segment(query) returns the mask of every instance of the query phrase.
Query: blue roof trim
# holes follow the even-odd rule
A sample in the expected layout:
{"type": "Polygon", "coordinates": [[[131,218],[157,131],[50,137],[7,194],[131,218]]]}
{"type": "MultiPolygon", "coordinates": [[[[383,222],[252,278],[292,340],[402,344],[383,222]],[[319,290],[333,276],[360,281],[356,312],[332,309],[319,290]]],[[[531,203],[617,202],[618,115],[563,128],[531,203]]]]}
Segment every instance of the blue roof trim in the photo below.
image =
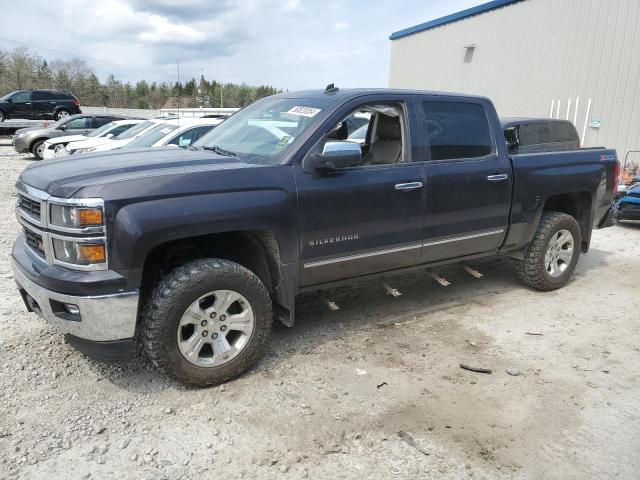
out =
{"type": "Polygon", "coordinates": [[[508,5],[520,2],[521,0],[495,0],[464,10],[414,26],[395,32],[390,35],[389,39],[393,40],[450,23],[469,17],[508,5]]]}

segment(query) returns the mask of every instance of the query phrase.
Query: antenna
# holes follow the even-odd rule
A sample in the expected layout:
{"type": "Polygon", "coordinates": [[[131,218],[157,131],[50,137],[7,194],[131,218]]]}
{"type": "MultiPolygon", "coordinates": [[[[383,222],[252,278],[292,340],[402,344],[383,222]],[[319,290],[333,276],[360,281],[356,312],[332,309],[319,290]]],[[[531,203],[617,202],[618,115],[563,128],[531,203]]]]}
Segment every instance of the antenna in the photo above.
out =
{"type": "Polygon", "coordinates": [[[325,94],[330,94],[335,93],[340,90],[338,89],[340,88],[335,87],[334,83],[332,83],[327,85],[324,91],[325,94]]]}

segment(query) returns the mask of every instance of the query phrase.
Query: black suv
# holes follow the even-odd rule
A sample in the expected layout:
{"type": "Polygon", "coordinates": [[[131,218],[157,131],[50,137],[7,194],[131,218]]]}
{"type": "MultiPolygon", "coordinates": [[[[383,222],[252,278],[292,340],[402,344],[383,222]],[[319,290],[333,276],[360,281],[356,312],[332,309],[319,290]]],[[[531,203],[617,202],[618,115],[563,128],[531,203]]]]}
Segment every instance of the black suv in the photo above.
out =
{"type": "Polygon", "coordinates": [[[0,98],[0,123],[9,118],[26,119],[53,119],[58,120],[67,116],[81,113],[79,100],[72,93],[53,90],[19,90],[10,93],[0,98]]]}

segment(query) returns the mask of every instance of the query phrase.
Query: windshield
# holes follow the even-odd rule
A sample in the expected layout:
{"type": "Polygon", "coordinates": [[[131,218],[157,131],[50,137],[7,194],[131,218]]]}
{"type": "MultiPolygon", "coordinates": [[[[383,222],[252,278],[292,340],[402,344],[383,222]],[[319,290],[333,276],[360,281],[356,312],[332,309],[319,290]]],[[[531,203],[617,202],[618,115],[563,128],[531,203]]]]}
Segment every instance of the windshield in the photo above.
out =
{"type": "Polygon", "coordinates": [[[304,99],[276,98],[262,99],[234,114],[194,144],[195,147],[210,148],[215,147],[219,152],[224,151],[240,157],[246,156],[257,163],[274,164],[278,162],[283,154],[300,135],[313,123],[315,118],[327,105],[327,100],[322,98],[304,99]]]}
{"type": "Polygon", "coordinates": [[[87,137],[99,137],[103,136],[103,133],[106,132],[112,128],[116,125],[114,121],[110,123],[106,124],[101,127],[94,130],[87,135],[87,137]]]}
{"type": "Polygon", "coordinates": [[[134,140],[127,144],[126,148],[138,148],[151,147],[158,141],[174,130],[179,127],[175,125],[161,124],[149,130],[134,140]]]}
{"type": "Polygon", "coordinates": [[[119,140],[126,139],[134,137],[141,132],[156,124],[153,122],[145,121],[138,124],[123,132],[115,137],[119,140]]]}

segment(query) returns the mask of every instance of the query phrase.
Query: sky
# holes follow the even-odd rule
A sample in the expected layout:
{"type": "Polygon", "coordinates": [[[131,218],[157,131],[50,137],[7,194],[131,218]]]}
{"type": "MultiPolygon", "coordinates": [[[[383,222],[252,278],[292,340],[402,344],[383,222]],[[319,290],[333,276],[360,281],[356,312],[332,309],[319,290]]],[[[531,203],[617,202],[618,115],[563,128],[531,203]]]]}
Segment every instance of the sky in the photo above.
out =
{"type": "Polygon", "coordinates": [[[92,1],[70,0],[10,0],[3,7],[3,28],[0,34],[0,50],[10,50],[19,44],[48,59],[80,57],[103,79],[110,73],[123,80],[172,81],[177,79],[176,61],[179,60],[181,80],[201,76],[226,82],[245,82],[251,85],[268,84],[284,90],[323,88],[330,82],[342,87],[386,87],[388,83],[390,41],[388,37],[393,32],[479,4],[482,0],[166,0],[106,0],[92,1]]]}

